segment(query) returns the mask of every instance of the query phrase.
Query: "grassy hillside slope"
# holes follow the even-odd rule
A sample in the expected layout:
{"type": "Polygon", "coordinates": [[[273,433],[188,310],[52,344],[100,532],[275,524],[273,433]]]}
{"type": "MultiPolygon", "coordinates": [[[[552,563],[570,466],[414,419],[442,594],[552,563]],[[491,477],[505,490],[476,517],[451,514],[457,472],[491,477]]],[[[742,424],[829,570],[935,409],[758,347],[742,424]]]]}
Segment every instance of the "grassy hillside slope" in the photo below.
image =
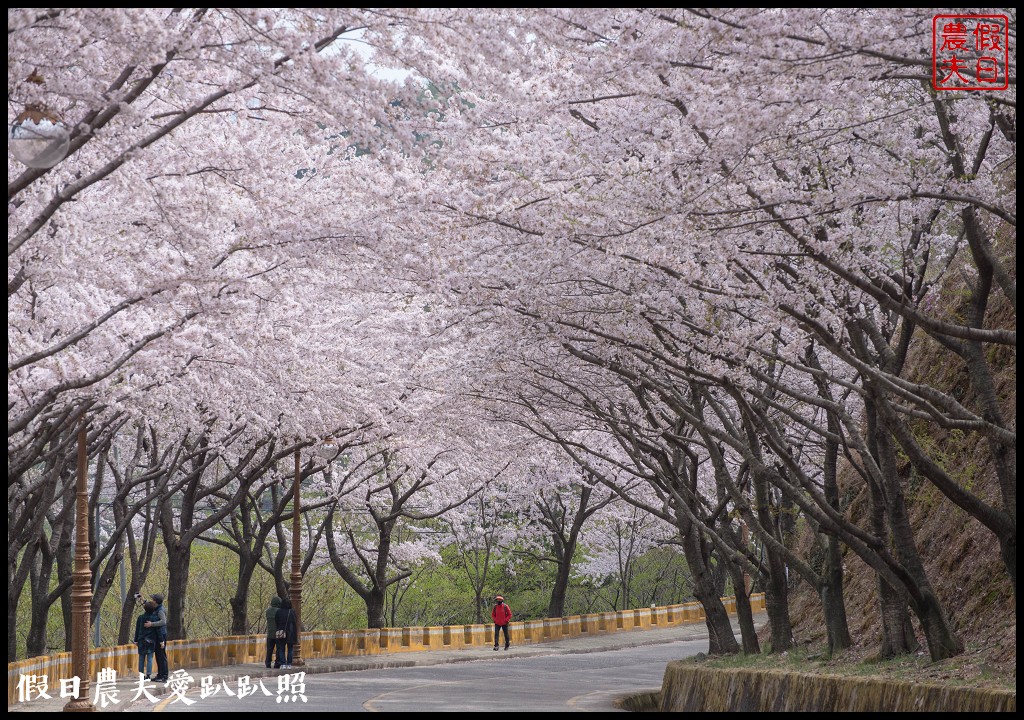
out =
{"type": "MultiPolygon", "coordinates": [[[[901,458],[900,468],[915,534],[929,576],[967,650],[962,656],[932,664],[925,650],[923,634],[916,627],[922,647],[917,657],[884,662],[890,672],[923,680],[967,682],[971,684],[1016,687],[1016,600],[993,534],[942,495],[937,488],[917,473],[906,458],[901,458]]],[[[950,474],[959,478],[964,486],[993,504],[999,505],[998,490],[986,446],[975,436],[956,431],[948,432],[922,422],[914,429],[919,439],[950,474]]],[[[833,667],[870,662],[879,645],[880,633],[875,576],[853,552],[845,551],[845,596],[855,647],[831,663],[833,667]]],[[[967,368],[962,361],[920,332],[910,350],[908,378],[944,389],[968,407],[975,406],[967,368]]],[[[793,592],[794,631],[805,655],[814,656],[824,644],[823,621],[817,595],[803,584],[793,592]]],[[[1016,425],[1016,348],[991,346],[988,359],[997,372],[997,383],[1003,411],[1012,427],[1016,425]]],[[[854,518],[864,518],[867,508],[867,492],[848,467],[841,474],[844,497],[854,518]]],[[[1015,312],[998,290],[994,295],[988,325],[1015,329],[1015,312]]],[[[966,292],[962,283],[948,283],[941,295],[940,301],[956,314],[966,292]]],[[[1015,237],[1002,237],[1004,254],[1015,256],[1015,237]]],[[[868,672],[872,668],[863,666],[858,672],[868,672]]],[[[1016,267],[1012,258],[1007,265],[1016,267]]]]}

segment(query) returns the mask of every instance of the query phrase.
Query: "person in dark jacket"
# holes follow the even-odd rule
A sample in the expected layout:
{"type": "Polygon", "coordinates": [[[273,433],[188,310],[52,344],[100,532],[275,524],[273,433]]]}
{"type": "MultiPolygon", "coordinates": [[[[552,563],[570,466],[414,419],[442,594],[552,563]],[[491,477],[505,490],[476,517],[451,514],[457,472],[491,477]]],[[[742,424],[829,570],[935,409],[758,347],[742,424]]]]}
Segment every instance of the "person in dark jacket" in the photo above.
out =
{"type": "Polygon", "coordinates": [[[158,668],[157,677],[153,678],[155,682],[168,682],[169,676],[168,660],[166,652],[167,630],[167,612],[164,606],[164,594],[156,593],[151,596],[152,601],[156,604],[156,612],[159,618],[155,621],[147,621],[143,624],[145,628],[155,628],[158,632],[158,637],[155,649],[156,660],[158,668]]]}
{"type": "Polygon", "coordinates": [[[137,618],[134,641],[137,646],[139,655],[139,673],[144,675],[146,680],[152,679],[152,671],[153,661],[157,646],[160,641],[160,631],[158,627],[145,627],[146,621],[151,623],[159,621],[159,616],[156,603],[151,600],[144,603],[144,612],[137,618]]]}
{"type": "Polygon", "coordinates": [[[503,631],[505,643],[503,649],[508,650],[510,645],[509,632],[509,625],[512,615],[510,608],[504,601],[503,597],[499,595],[495,598],[496,604],[492,611],[492,618],[495,624],[494,637],[494,650],[497,651],[499,647],[499,632],[503,631]]]}
{"type": "MultiPolygon", "coordinates": [[[[267,626],[265,667],[270,668],[274,653],[275,647],[277,647],[276,632],[276,614],[281,605],[282,601],[281,597],[275,596],[271,599],[270,605],[265,614],[267,626]]],[[[278,649],[276,661],[273,667],[279,667],[282,663],[282,653],[278,649]]]]}
{"type": "Polygon", "coordinates": [[[291,668],[294,646],[297,641],[297,617],[288,598],[284,598],[281,602],[281,608],[277,610],[275,617],[277,652],[278,663],[281,668],[291,668]]]}

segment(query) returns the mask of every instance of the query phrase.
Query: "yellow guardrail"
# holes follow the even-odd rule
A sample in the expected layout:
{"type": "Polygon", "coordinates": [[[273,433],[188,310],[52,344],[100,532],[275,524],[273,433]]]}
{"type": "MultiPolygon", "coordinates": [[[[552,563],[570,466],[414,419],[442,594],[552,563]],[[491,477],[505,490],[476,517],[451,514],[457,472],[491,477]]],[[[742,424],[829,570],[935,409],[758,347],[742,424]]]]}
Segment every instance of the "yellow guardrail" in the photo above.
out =
{"type": "MultiPolygon", "coordinates": [[[[301,633],[301,652],[304,659],[325,658],[488,646],[493,643],[493,624],[475,624],[471,625],[358,629],[331,631],[314,630],[301,633]]],[[[705,618],[700,603],[693,603],[514,622],[510,623],[511,642],[515,645],[533,644],[578,636],[667,627],[698,622],[705,618]]],[[[170,668],[195,669],[209,667],[264,663],[266,651],[265,634],[169,641],[166,646],[170,668]]],[[[8,663],[8,704],[18,703],[18,683],[22,675],[46,676],[48,688],[59,688],[61,679],[72,677],[71,653],[54,654],[8,663]]],[[[110,668],[116,671],[118,678],[137,674],[138,652],[135,644],[90,649],[90,677],[95,679],[100,669],[110,668]]],[[[755,612],[764,608],[764,594],[755,594],[749,599],[755,612]]],[[[735,598],[723,598],[728,612],[735,613],[735,598]]]]}

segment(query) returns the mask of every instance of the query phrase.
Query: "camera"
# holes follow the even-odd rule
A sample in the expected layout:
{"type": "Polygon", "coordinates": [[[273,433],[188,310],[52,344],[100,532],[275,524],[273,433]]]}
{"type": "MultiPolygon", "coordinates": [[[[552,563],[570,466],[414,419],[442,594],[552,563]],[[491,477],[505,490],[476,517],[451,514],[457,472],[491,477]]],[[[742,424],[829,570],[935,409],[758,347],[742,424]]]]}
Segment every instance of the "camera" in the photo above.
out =
{"type": "Polygon", "coordinates": [[[142,600],[142,596],[140,592],[134,592],[133,596],[136,602],[138,602],[142,600]]]}

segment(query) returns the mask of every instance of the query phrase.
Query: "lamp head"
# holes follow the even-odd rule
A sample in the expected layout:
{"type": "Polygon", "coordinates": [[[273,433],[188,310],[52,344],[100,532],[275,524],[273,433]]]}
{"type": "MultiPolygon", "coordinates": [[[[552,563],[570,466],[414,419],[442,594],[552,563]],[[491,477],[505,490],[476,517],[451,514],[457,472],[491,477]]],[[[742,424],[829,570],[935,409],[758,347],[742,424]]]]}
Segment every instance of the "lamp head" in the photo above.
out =
{"type": "Polygon", "coordinates": [[[317,448],[316,453],[319,458],[328,462],[334,460],[340,452],[340,446],[335,440],[327,440],[317,448]]]}
{"type": "Polygon", "coordinates": [[[8,139],[9,152],[21,163],[31,168],[46,169],[57,165],[67,154],[70,141],[70,132],[66,124],[44,108],[31,106],[17,116],[9,128],[8,139]]]}

